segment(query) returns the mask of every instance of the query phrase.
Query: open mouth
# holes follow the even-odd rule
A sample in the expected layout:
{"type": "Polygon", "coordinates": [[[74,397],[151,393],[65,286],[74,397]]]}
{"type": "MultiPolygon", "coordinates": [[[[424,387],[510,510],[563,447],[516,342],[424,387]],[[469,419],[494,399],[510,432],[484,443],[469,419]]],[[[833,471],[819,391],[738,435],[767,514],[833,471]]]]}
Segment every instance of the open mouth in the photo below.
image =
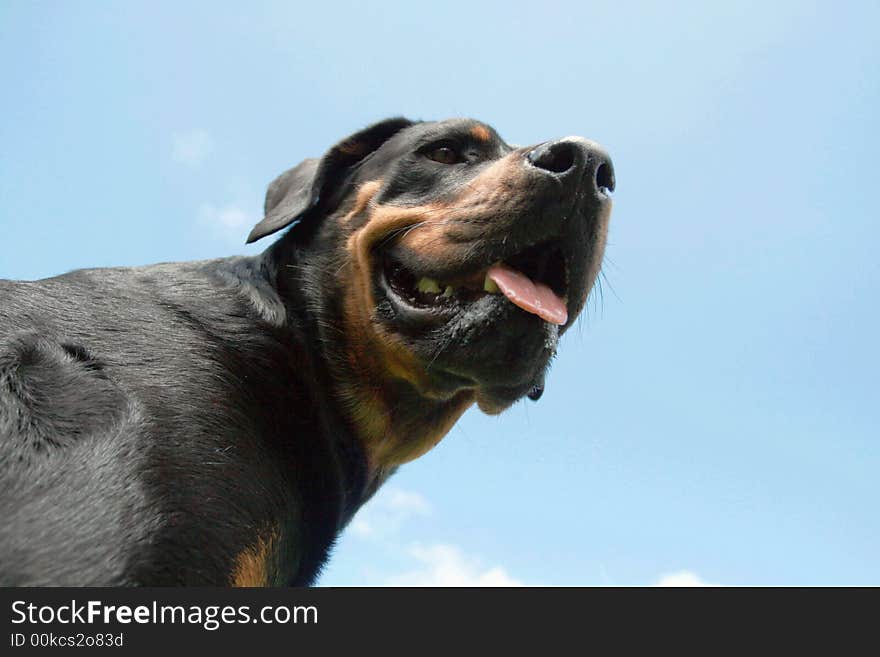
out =
{"type": "Polygon", "coordinates": [[[568,319],[566,299],[567,285],[567,273],[564,256],[557,243],[551,242],[533,246],[511,257],[463,275],[434,276],[417,274],[389,252],[385,254],[382,271],[384,286],[399,301],[415,310],[445,314],[458,311],[489,295],[495,295],[552,324],[564,325],[568,319]]]}

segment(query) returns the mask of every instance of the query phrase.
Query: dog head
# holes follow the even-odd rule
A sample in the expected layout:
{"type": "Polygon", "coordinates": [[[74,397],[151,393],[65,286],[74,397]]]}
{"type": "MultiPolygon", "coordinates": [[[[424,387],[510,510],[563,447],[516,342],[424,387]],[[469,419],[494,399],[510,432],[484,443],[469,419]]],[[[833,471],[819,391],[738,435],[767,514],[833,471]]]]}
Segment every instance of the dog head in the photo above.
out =
{"type": "Polygon", "coordinates": [[[539,397],[560,336],[577,319],[601,267],[614,186],[612,161],[598,144],[575,136],[526,147],[508,146],[490,126],[466,119],[418,123],[399,118],[380,122],[339,142],[320,159],[308,160],[281,175],[268,189],[264,219],[252,229],[250,242],[292,225],[274,249],[279,270],[285,268],[316,326],[327,358],[345,383],[339,393],[365,435],[386,436],[394,431],[395,413],[411,419],[384,453],[392,464],[413,458],[432,446],[474,400],[486,412],[496,414],[524,396],[539,397]],[[401,409],[407,403],[419,406],[421,415],[401,409]]]}

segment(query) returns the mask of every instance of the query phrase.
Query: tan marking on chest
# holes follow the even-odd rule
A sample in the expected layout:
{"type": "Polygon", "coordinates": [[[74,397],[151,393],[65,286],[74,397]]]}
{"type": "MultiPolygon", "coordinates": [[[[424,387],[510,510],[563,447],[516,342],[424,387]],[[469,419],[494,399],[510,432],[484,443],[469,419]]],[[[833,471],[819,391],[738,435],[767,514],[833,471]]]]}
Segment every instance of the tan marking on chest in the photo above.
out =
{"type": "Polygon", "coordinates": [[[264,587],[270,585],[274,568],[272,564],[274,560],[274,548],[278,538],[277,528],[263,536],[259,536],[254,544],[241,551],[235,558],[229,582],[231,587],[264,587]]]}

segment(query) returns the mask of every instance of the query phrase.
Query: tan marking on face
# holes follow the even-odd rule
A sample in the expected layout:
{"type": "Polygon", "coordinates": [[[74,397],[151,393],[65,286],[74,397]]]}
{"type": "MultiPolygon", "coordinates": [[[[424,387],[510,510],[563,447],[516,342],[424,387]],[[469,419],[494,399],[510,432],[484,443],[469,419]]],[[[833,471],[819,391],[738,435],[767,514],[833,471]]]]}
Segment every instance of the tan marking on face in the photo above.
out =
{"type": "Polygon", "coordinates": [[[426,425],[417,440],[390,440],[376,446],[373,457],[375,463],[385,465],[400,465],[415,460],[432,449],[444,438],[461,416],[474,403],[474,393],[468,390],[460,392],[444,407],[443,412],[426,425]]]}
{"type": "Polygon", "coordinates": [[[480,125],[478,125],[473,127],[470,131],[471,136],[475,139],[482,142],[488,142],[490,139],[490,133],[487,127],[480,125]]]}
{"type": "Polygon", "coordinates": [[[270,562],[273,556],[274,548],[278,535],[277,529],[273,529],[264,536],[259,536],[254,544],[246,548],[236,556],[229,582],[232,587],[264,587],[270,584],[271,569],[270,562]]]}
{"type": "Polygon", "coordinates": [[[517,191],[522,189],[523,170],[517,154],[512,154],[496,161],[465,185],[463,191],[443,205],[437,204],[432,212],[427,212],[423,225],[402,235],[398,243],[428,257],[439,259],[447,257],[455,250],[467,248],[453,239],[453,234],[467,225],[490,225],[502,214],[517,214],[524,197],[517,191]]]}
{"type": "Polygon", "coordinates": [[[433,208],[400,208],[386,206],[382,207],[369,207],[370,217],[365,225],[351,234],[348,240],[349,262],[350,269],[340,271],[347,293],[345,300],[345,312],[350,341],[357,346],[359,368],[375,372],[380,371],[408,381],[421,390],[426,387],[426,376],[410,351],[400,346],[397,337],[372,322],[374,308],[372,254],[376,244],[396,230],[406,228],[412,225],[433,208]]]}
{"type": "Polygon", "coordinates": [[[466,186],[459,196],[447,202],[439,202],[418,206],[375,205],[374,199],[381,186],[378,182],[366,183],[359,189],[354,206],[343,220],[351,223],[355,216],[368,215],[366,223],[349,235],[347,246],[350,267],[340,271],[340,284],[348,293],[345,300],[347,329],[359,353],[359,365],[373,372],[382,371],[409,382],[425,395],[430,396],[428,377],[422,366],[396,335],[372,322],[374,307],[372,253],[379,242],[399,232],[398,243],[429,257],[440,259],[457,247],[449,236],[457,221],[492,221],[500,206],[509,203],[510,194],[504,191],[514,188],[517,183],[513,158],[503,158],[490,166],[466,186]]]}
{"type": "MultiPolygon", "coordinates": [[[[354,383],[343,385],[340,391],[343,405],[349,410],[354,423],[359,429],[361,434],[367,436],[379,436],[386,435],[389,429],[388,407],[381,389],[374,377],[370,377],[368,368],[376,366],[371,360],[369,353],[370,345],[349,342],[348,371],[359,374],[354,383]]],[[[352,327],[351,323],[347,321],[347,326],[352,327]]],[[[358,329],[358,335],[363,333],[358,329]]]]}
{"type": "Polygon", "coordinates": [[[379,472],[418,457],[436,445],[473,401],[473,395],[468,391],[457,395],[452,399],[438,399],[431,391],[429,378],[423,365],[397,335],[376,322],[374,316],[376,302],[373,291],[373,255],[376,245],[393,234],[446,211],[445,206],[440,203],[416,207],[383,206],[375,204],[374,199],[381,187],[381,181],[361,185],[351,209],[343,218],[343,223],[358,227],[349,234],[346,246],[349,256],[346,266],[340,269],[337,282],[344,294],[343,309],[347,354],[344,366],[349,375],[338,391],[341,401],[358,430],[373,472],[379,472]],[[395,435],[395,402],[384,386],[395,378],[406,381],[431,401],[425,406],[435,409],[416,430],[402,431],[407,435],[395,435]],[[366,221],[359,225],[357,220],[366,216],[366,221]]]}
{"type": "Polygon", "coordinates": [[[358,189],[352,209],[340,219],[344,225],[362,214],[372,199],[382,186],[382,180],[376,180],[363,183],[358,189]]]}
{"type": "MultiPolygon", "coordinates": [[[[438,261],[465,255],[469,246],[453,238],[464,228],[473,233],[491,225],[501,213],[521,214],[523,170],[518,153],[512,153],[488,166],[451,199],[413,207],[376,204],[375,200],[382,181],[365,182],[359,189],[351,209],[343,218],[343,223],[352,226],[346,245],[348,256],[347,265],[340,269],[337,283],[344,294],[343,309],[347,345],[346,382],[338,394],[357,428],[367,454],[372,472],[376,473],[417,458],[433,448],[446,434],[476,398],[485,412],[501,412],[488,398],[478,398],[473,390],[462,391],[450,399],[432,392],[429,378],[423,364],[406,345],[402,337],[375,321],[374,276],[374,253],[377,245],[389,238],[429,259],[438,261]],[[392,394],[383,386],[392,379],[406,380],[425,398],[425,414],[420,426],[401,429],[395,423],[396,404],[392,394]]],[[[610,212],[603,211],[595,241],[595,254],[589,275],[591,284],[599,272],[610,212]]]]}

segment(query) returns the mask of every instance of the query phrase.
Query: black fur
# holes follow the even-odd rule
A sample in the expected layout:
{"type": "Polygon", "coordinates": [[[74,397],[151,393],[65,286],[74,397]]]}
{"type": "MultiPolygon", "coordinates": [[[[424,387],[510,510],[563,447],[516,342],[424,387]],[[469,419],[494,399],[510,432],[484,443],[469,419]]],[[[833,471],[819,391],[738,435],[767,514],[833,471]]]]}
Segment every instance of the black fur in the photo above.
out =
{"type": "MultiPolygon", "coordinates": [[[[318,574],[340,530],[390,472],[369,475],[367,452],[355,426],[335,395],[348,344],[341,300],[346,292],[334,278],[348,256],[343,229],[327,219],[339,208],[350,208],[358,181],[384,178],[383,197],[419,204],[467,184],[462,168],[416,170],[404,160],[443,130],[466,134],[471,123],[429,124],[410,135],[411,121],[392,118],[341,141],[320,160],[310,160],[280,176],[268,189],[265,219],[254,228],[249,240],[295,225],[262,255],[142,267],[83,270],[36,282],[0,281],[0,585],[225,585],[231,582],[237,558],[259,542],[271,541],[264,584],[309,586],[318,574]]],[[[549,355],[534,316],[500,303],[487,317],[508,318],[535,346],[516,388],[498,395],[507,404],[541,384],[549,355]]],[[[404,435],[441,421],[445,402],[420,396],[410,385],[397,380],[389,387],[404,435]]],[[[467,362],[489,363],[480,353],[496,356],[475,338],[461,342],[467,362]]],[[[379,320],[406,324],[385,299],[375,313],[379,320]]],[[[485,162],[514,151],[493,135],[485,162]]],[[[576,268],[589,251],[589,239],[565,253],[576,268]]],[[[571,192],[554,192],[570,210],[582,195],[574,186],[571,192]]],[[[503,360],[493,364],[493,373],[511,371],[503,360]]],[[[584,235],[593,230],[585,220],[574,228],[584,235]]],[[[512,341],[500,358],[516,351],[512,341]]]]}
{"type": "Polygon", "coordinates": [[[209,262],[76,272],[44,281],[0,284],[0,504],[0,580],[4,584],[222,584],[228,582],[234,556],[251,545],[258,534],[280,521],[308,532],[281,550],[285,558],[278,583],[310,584],[337,532],[362,498],[363,473],[357,446],[324,394],[320,362],[316,364],[308,330],[295,315],[279,323],[284,306],[254,259],[234,258],[209,262]]]}

